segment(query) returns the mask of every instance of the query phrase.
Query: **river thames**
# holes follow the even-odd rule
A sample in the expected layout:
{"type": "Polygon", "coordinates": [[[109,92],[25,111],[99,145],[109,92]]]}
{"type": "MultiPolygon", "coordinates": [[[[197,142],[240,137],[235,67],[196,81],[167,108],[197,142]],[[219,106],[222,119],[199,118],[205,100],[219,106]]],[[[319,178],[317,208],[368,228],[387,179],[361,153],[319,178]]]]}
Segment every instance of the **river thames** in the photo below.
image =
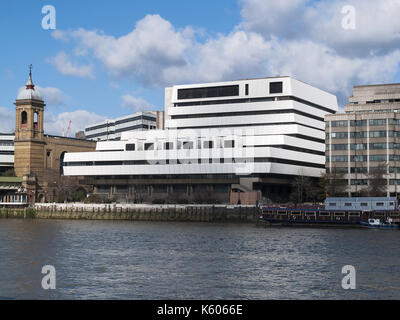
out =
{"type": "Polygon", "coordinates": [[[296,228],[263,228],[248,224],[222,224],[192,223],[37,220],[12,220],[2,219],[0,223],[0,299],[257,299],[400,299],[400,231],[387,230],[296,228]],[[56,290],[43,290],[41,284],[43,275],[41,271],[44,265],[53,265],[56,270],[56,290]],[[356,290],[343,290],[341,283],[344,276],[341,272],[344,265],[353,265],[356,270],[356,290]]]}

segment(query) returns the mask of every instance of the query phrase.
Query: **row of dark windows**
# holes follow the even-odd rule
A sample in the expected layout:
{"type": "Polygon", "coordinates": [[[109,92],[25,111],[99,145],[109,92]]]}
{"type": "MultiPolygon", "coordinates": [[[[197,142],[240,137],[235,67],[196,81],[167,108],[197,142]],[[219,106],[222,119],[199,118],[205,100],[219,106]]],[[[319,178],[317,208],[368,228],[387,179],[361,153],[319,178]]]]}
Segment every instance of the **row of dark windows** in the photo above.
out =
{"type": "Polygon", "coordinates": [[[0,151],[0,155],[14,155],[14,151],[0,151]]]}
{"type": "Polygon", "coordinates": [[[292,113],[300,115],[320,121],[324,122],[324,118],[316,116],[312,114],[292,109],[286,110],[270,110],[248,111],[229,112],[219,113],[213,113],[197,114],[175,115],[171,116],[172,120],[183,119],[210,118],[221,117],[244,116],[253,115],[258,115],[281,114],[292,114],[292,113]]]}
{"type": "MultiPolygon", "coordinates": [[[[326,157],[326,162],[348,162],[349,160],[349,156],[347,155],[336,155],[331,157],[327,156],[326,157]]],[[[386,162],[387,160],[387,155],[385,154],[379,154],[377,155],[370,155],[369,157],[369,161],[374,162],[386,162]]],[[[368,160],[368,156],[366,155],[351,155],[350,158],[350,162],[367,162],[368,160]]],[[[389,161],[398,161],[400,160],[400,156],[391,154],[390,156],[389,154],[389,161]]]]}
{"type": "MultiPolygon", "coordinates": [[[[138,125],[124,128],[121,128],[114,131],[113,129],[113,131],[98,133],[96,134],[86,135],[86,138],[93,138],[105,136],[115,134],[113,133],[117,133],[129,131],[139,129],[148,129],[149,127],[149,126],[144,124],[142,124],[138,125]]],[[[151,129],[155,129],[155,126],[150,126],[150,130],[151,129]]]]}
{"type": "Polygon", "coordinates": [[[141,120],[146,120],[154,122],[156,122],[156,117],[152,117],[144,115],[145,116],[140,116],[132,118],[125,119],[117,121],[114,123],[117,125],[134,121],[141,120]]]}
{"type": "MultiPolygon", "coordinates": [[[[193,141],[178,141],[176,145],[177,149],[194,149],[194,145],[193,141]]],[[[214,141],[203,141],[203,145],[202,146],[201,141],[197,141],[197,149],[210,149],[214,148],[214,141]]],[[[223,146],[225,148],[234,148],[235,146],[235,141],[233,140],[225,140],[223,146]]],[[[164,145],[164,150],[173,150],[174,148],[174,143],[172,142],[166,142],[162,145],[164,145]]],[[[144,150],[148,151],[149,150],[154,150],[154,143],[145,143],[144,146],[144,150]]],[[[136,145],[134,144],[126,144],[126,151],[135,151],[136,149],[136,145]]]]}
{"type": "MultiPolygon", "coordinates": [[[[353,185],[368,185],[368,179],[352,179],[351,181],[350,179],[350,184],[353,185]]],[[[389,185],[400,185],[400,179],[390,179],[389,181],[389,185]]]]}
{"type": "Polygon", "coordinates": [[[178,89],[178,100],[190,99],[205,98],[220,97],[235,96],[239,96],[239,85],[231,85],[227,86],[222,86],[210,87],[198,88],[182,89],[178,89]]]}
{"type": "MultiPolygon", "coordinates": [[[[351,167],[350,169],[350,173],[353,174],[357,173],[362,174],[367,174],[368,172],[368,168],[366,167],[351,167]]],[[[335,172],[339,173],[343,173],[347,174],[348,172],[348,167],[337,167],[339,168],[335,168],[335,172]]],[[[400,173],[400,167],[389,167],[389,173],[400,173]]],[[[370,171],[371,173],[382,170],[381,167],[370,167],[370,171]]]]}
{"type": "MultiPolygon", "coordinates": [[[[239,85],[230,85],[226,86],[221,86],[200,88],[178,89],[178,99],[181,100],[190,99],[207,98],[220,97],[235,96],[239,96],[239,85]]],[[[269,82],[269,94],[278,94],[283,92],[283,82],[269,82]]],[[[249,95],[249,84],[245,84],[245,95],[249,95]]]]}
{"type": "MultiPolygon", "coordinates": [[[[325,156],[325,153],[314,150],[284,145],[257,145],[255,146],[244,146],[244,148],[263,148],[267,147],[281,149],[318,155],[325,156]]],[[[193,149],[194,145],[192,141],[188,142],[178,142],[177,149],[193,149]]],[[[202,149],[210,149],[214,148],[214,141],[203,141],[202,149]]],[[[228,140],[224,142],[223,148],[235,148],[235,140],[228,140]]],[[[174,150],[174,142],[164,142],[164,150],[174,150]]],[[[136,144],[126,144],[126,151],[136,151],[136,144]]],[[[154,150],[154,143],[148,143],[144,145],[144,150],[154,150]]],[[[201,141],[198,141],[198,149],[201,149],[201,141]]]]}
{"type": "Polygon", "coordinates": [[[264,163],[276,163],[293,165],[309,167],[316,168],[325,169],[325,165],[316,164],[307,162],[284,159],[278,158],[271,158],[250,158],[249,159],[243,158],[236,159],[222,158],[210,159],[186,159],[184,160],[180,159],[152,160],[144,160],[122,161],[105,161],[83,162],[67,162],[63,164],[66,166],[72,167],[77,166],[113,166],[136,165],[145,165],[168,164],[227,164],[264,163]]]}
{"type": "Polygon", "coordinates": [[[304,148],[296,147],[285,145],[260,145],[256,146],[251,146],[255,148],[266,147],[281,149],[305,153],[318,155],[325,156],[325,152],[322,152],[314,150],[304,148]]]}
{"type": "Polygon", "coordinates": [[[400,102],[400,99],[382,99],[378,100],[368,101],[365,103],[369,104],[380,103],[391,103],[400,102]]]}
{"type": "MultiPolygon", "coordinates": [[[[391,118],[389,119],[370,119],[369,121],[369,125],[372,126],[381,126],[386,125],[386,124],[388,120],[389,125],[400,125],[400,119],[395,119],[391,118]]],[[[332,127],[347,127],[348,125],[348,121],[346,120],[339,120],[341,121],[336,121],[326,122],[326,126],[329,127],[330,122],[332,127]]],[[[350,125],[351,127],[358,126],[366,126],[367,124],[367,120],[350,120],[350,125]]]]}
{"type": "MultiPolygon", "coordinates": [[[[318,130],[324,132],[326,131],[323,129],[317,128],[313,126],[307,125],[303,123],[291,122],[282,122],[280,123],[270,123],[242,124],[222,125],[210,125],[206,126],[202,125],[193,125],[186,127],[177,127],[176,129],[180,130],[187,129],[203,129],[222,128],[245,127],[266,126],[290,125],[299,125],[316,130],[318,130]]],[[[323,140],[319,140],[321,141],[326,142],[323,140]]]]}
{"type": "Polygon", "coordinates": [[[14,145],[14,141],[12,140],[0,140],[0,146],[12,146],[14,145]]]}
{"type": "MultiPolygon", "coordinates": [[[[347,139],[349,135],[348,136],[348,132],[332,132],[331,134],[327,133],[326,132],[326,137],[328,140],[330,136],[331,138],[332,139],[347,139]]],[[[369,137],[372,138],[382,138],[387,137],[387,131],[369,131],[369,137]]],[[[367,138],[367,134],[366,130],[361,132],[350,132],[350,138],[367,138]]],[[[388,131],[388,136],[391,137],[400,137],[400,131],[388,131]]]]}
{"type": "MultiPolygon", "coordinates": [[[[387,148],[387,143],[385,142],[383,143],[369,143],[369,149],[373,150],[392,149],[400,149],[400,143],[396,143],[390,142],[389,144],[389,148],[387,148]]],[[[368,144],[366,143],[361,143],[357,144],[350,144],[350,149],[353,150],[367,150],[368,148],[368,144]]],[[[332,144],[331,146],[332,151],[339,151],[348,150],[348,144],[332,144]]],[[[328,143],[326,146],[326,150],[330,150],[330,146],[328,143]]]]}
{"type": "Polygon", "coordinates": [[[292,96],[279,96],[277,97],[271,97],[251,98],[247,98],[227,100],[200,101],[193,102],[177,103],[173,105],[176,107],[198,106],[205,105],[231,104],[244,103],[260,102],[281,101],[295,101],[315,108],[331,114],[334,112],[327,108],[300,98],[292,96]]]}
{"type": "Polygon", "coordinates": [[[85,128],[85,132],[97,130],[99,129],[106,128],[120,124],[136,121],[141,120],[146,120],[155,122],[156,120],[155,116],[154,118],[149,116],[139,116],[135,117],[121,120],[115,122],[111,122],[95,126],[85,128]]]}

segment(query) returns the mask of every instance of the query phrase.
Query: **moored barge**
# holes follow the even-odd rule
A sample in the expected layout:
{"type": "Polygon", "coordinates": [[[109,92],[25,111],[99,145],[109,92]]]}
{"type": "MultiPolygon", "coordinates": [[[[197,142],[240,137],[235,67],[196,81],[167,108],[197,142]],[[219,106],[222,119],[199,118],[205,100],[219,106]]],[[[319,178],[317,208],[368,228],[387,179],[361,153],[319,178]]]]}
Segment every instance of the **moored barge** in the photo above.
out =
{"type": "MultiPolygon", "coordinates": [[[[376,203],[381,203],[383,198],[369,198],[376,202],[365,208],[368,210],[355,210],[349,209],[347,210],[343,207],[338,206],[336,210],[332,209],[326,204],[325,208],[317,207],[299,208],[283,207],[270,207],[266,206],[262,207],[262,211],[259,217],[259,222],[268,225],[279,225],[283,226],[294,225],[304,225],[354,227],[358,227],[365,226],[372,219],[383,221],[391,221],[392,228],[396,228],[400,223],[400,211],[397,205],[397,201],[390,199],[390,206],[384,206],[381,211],[376,208],[376,203]],[[325,209],[327,207],[330,209],[325,209]]],[[[349,204],[359,204],[360,199],[368,199],[366,198],[346,198],[348,208],[353,206],[349,204]]],[[[335,199],[330,197],[326,202],[332,203],[335,199]]]]}

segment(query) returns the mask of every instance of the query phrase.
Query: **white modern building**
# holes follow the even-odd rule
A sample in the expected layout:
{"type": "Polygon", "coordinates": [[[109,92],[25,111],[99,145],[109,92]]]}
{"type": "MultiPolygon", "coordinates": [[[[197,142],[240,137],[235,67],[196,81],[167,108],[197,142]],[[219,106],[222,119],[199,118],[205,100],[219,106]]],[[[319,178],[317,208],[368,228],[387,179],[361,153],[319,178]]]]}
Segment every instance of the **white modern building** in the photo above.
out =
{"type": "Polygon", "coordinates": [[[112,120],[108,120],[85,127],[85,138],[90,140],[97,141],[116,140],[120,140],[122,132],[137,131],[156,129],[156,115],[152,112],[137,112],[137,113],[112,120]]]}
{"type": "Polygon", "coordinates": [[[14,134],[4,133],[0,133],[0,174],[3,172],[13,168],[14,166],[14,134]]]}
{"type": "Polygon", "coordinates": [[[267,198],[283,198],[289,194],[293,177],[299,175],[318,177],[325,172],[325,127],[324,116],[338,111],[336,96],[290,77],[278,77],[213,83],[173,86],[165,89],[165,130],[156,130],[149,132],[127,132],[122,134],[120,141],[98,142],[96,153],[69,153],[65,155],[64,174],[71,176],[85,176],[85,183],[94,185],[97,193],[112,197],[124,197],[129,200],[137,199],[139,193],[143,197],[160,198],[164,196],[172,198],[177,196],[196,197],[201,194],[227,201],[231,190],[249,191],[258,190],[267,198]]]}

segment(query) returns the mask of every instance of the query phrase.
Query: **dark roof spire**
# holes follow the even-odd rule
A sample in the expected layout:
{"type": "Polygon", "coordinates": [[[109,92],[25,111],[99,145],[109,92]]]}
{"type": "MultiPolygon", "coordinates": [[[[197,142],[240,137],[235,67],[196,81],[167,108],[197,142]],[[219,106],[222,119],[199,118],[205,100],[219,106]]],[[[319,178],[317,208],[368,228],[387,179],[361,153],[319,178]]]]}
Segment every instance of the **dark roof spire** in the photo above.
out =
{"type": "Polygon", "coordinates": [[[34,90],[34,85],[32,79],[32,64],[30,64],[29,69],[30,70],[29,75],[29,79],[26,85],[26,89],[30,89],[34,90]]]}

